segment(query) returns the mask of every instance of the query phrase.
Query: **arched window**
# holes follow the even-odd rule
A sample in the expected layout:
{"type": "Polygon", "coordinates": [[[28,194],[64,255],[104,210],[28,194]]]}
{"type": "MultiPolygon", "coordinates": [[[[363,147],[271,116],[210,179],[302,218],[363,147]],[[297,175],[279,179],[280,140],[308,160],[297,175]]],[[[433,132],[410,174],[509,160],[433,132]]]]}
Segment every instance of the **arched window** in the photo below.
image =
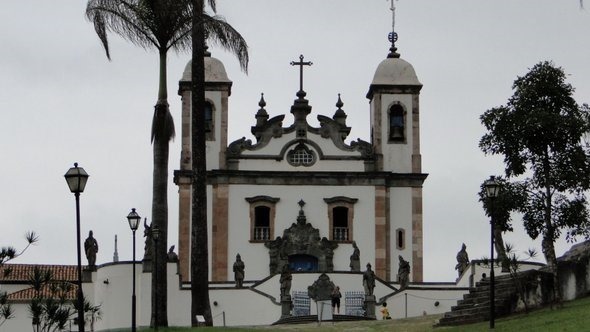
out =
{"type": "Polygon", "coordinates": [[[270,240],[270,213],[271,209],[267,206],[256,206],[254,209],[254,240],[260,241],[261,240],[270,240]]]}
{"type": "Polygon", "coordinates": [[[347,207],[338,206],[332,209],[333,223],[333,239],[337,241],[349,241],[348,212],[349,212],[347,207]]]}
{"type": "Polygon", "coordinates": [[[389,141],[403,141],[405,138],[405,120],[404,111],[403,107],[399,104],[395,104],[390,107],[389,113],[389,141]]]}
{"type": "Polygon", "coordinates": [[[405,249],[405,230],[400,228],[398,229],[397,229],[395,234],[396,238],[396,247],[398,250],[402,250],[405,249]]]}
{"type": "Polygon", "coordinates": [[[214,113],[213,106],[209,101],[205,101],[205,125],[206,139],[209,140],[215,140],[214,135],[214,113]]]}
{"type": "Polygon", "coordinates": [[[340,196],[336,197],[328,198],[324,198],[324,200],[328,205],[329,231],[330,240],[342,242],[353,242],[353,229],[354,205],[359,199],[340,196]]]}
{"type": "Polygon", "coordinates": [[[254,197],[248,197],[244,199],[250,204],[250,242],[264,242],[270,240],[274,237],[274,222],[276,211],[275,205],[280,199],[268,196],[256,196],[254,197]]]}

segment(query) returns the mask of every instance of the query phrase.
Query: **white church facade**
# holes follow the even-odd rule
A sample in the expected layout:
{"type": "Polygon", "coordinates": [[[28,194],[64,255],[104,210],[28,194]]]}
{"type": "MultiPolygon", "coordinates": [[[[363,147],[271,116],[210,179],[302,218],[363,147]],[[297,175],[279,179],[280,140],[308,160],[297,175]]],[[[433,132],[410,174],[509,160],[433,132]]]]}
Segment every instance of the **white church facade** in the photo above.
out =
{"type": "MultiPolygon", "coordinates": [[[[411,264],[410,281],[421,282],[423,277],[422,214],[422,185],[427,176],[421,171],[419,93],[422,86],[410,64],[397,57],[387,58],[379,64],[369,88],[371,141],[349,140],[348,135],[351,129],[347,124],[340,97],[332,116],[315,115],[303,89],[302,80],[289,114],[269,118],[263,96],[251,128],[253,140],[244,138],[228,143],[228,119],[231,115],[230,98],[232,85],[221,62],[213,57],[206,57],[207,143],[209,251],[210,255],[210,278],[213,282],[233,280],[232,264],[239,253],[247,267],[246,279],[261,279],[280,271],[282,266],[288,264],[293,271],[319,272],[350,271],[350,257],[353,252],[353,240],[359,248],[362,270],[369,262],[380,279],[395,282],[400,255],[411,264]],[[294,224],[299,214],[304,214],[309,225],[318,232],[320,245],[307,238],[298,243],[283,243],[283,233],[294,224]],[[308,117],[317,117],[319,127],[310,126],[308,117]]],[[[175,172],[175,181],[179,187],[179,270],[183,280],[188,282],[190,267],[191,146],[190,139],[190,62],[180,82],[179,93],[182,97],[182,147],[180,169],[175,172]]],[[[300,71],[305,63],[301,55],[299,63],[300,71]]]]}
{"type": "MultiPolygon", "coordinates": [[[[422,86],[412,66],[393,53],[378,65],[372,82],[368,82],[368,93],[371,135],[370,142],[349,138],[350,129],[340,97],[331,115],[315,114],[305,94],[302,79],[289,114],[269,117],[262,96],[251,127],[253,138],[228,142],[228,118],[232,116],[230,99],[232,84],[221,61],[206,56],[207,144],[207,181],[211,310],[215,326],[250,325],[268,325],[288,316],[313,315],[319,312],[318,304],[309,300],[308,289],[324,274],[343,291],[341,314],[363,315],[363,301],[367,299],[363,285],[363,273],[369,263],[377,276],[371,299],[376,306],[387,300],[393,319],[447,312],[481,277],[485,268],[473,265],[454,283],[423,283],[423,244],[422,187],[428,175],[421,170],[419,94],[422,86]],[[245,263],[245,278],[242,287],[236,287],[233,268],[237,253],[245,263]],[[402,257],[410,266],[408,287],[400,287],[397,274],[402,257]],[[281,271],[290,270],[292,278],[288,298],[281,291],[281,271]],[[318,119],[318,128],[308,124],[312,116],[318,119]],[[293,307],[285,306],[285,298],[293,301],[293,307]]],[[[167,262],[168,323],[172,326],[190,326],[190,208],[191,202],[190,63],[180,80],[179,93],[182,99],[182,147],[180,165],[174,176],[178,188],[179,219],[178,262],[167,262]]],[[[84,270],[83,293],[91,303],[101,306],[102,318],[93,323],[94,330],[101,331],[130,327],[131,322],[131,296],[132,272],[135,267],[137,290],[137,325],[149,326],[151,315],[151,273],[144,272],[141,265],[127,261],[101,264],[94,270],[84,270]]],[[[27,306],[33,294],[27,280],[32,267],[14,264],[9,279],[0,280],[0,285],[14,305],[16,319],[7,320],[1,328],[9,331],[24,331],[32,328],[27,306]]],[[[43,266],[53,271],[60,281],[75,283],[74,266],[43,266]]],[[[303,56],[298,63],[303,71],[303,56]]]]}

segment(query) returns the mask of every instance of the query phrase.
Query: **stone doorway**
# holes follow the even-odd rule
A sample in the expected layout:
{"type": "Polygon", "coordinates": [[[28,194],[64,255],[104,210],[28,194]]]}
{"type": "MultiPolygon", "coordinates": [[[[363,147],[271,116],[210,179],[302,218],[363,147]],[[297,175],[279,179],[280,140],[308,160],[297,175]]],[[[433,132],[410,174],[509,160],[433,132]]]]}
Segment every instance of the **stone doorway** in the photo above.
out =
{"type": "Polygon", "coordinates": [[[295,255],[291,255],[288,259],[289,263],[289,267],[291,271],[312,272],[317,272],[319,268],[318,262],[318,258],[310,255],[302,254],[297,254],[295,255]]]}

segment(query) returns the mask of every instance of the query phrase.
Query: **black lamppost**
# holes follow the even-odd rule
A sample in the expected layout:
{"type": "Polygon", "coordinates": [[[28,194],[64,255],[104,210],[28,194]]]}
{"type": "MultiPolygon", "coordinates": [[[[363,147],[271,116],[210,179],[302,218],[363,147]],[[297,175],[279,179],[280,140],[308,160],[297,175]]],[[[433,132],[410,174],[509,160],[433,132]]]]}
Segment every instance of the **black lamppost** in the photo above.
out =
{"type": "Polygon", "coordinates": [[[494,329],[495,325],[495,301],[494,258],[494,228],[495,224],[494,215],[494,199],[498,196],[500,185],[496,180],[494,176],[490,176],[489,180],[486,180],[484,184],[486,196],[489,200],[490,204],[489,208],[491,220],[490,224],[491,226],[491,260],[490,281],[490,324],[489,322],[490,329],[494,329]]]}
{"type": "Polygon", "coordinates": [[[141,217],[136,213],[136,209],[132,207],[132,210],[127,217],[130,228],[133,234],[133,261],[132,265],[133,269],[132,278],[133,282],[132,283],[132,317],[131,321],[132,325],[132,332],[136,332],[136,292],[135,294],[136,286],[136,270],[135,266],[136,256],[136,231],[139,225],[141,217]]]}
{"type": "MultiPolygon", "coordinates": [[[[153,252],[154,264],[152,268],[153,271],[154,281],[153,283],[156,293],[159,287],[158,282],[158,270],[157,265],[158,267],[158,242],[160,231],[157,225],[154,225],[151,231],[154,242],[154,248],[153,252]]],[[[156,296],[153,292],[153,296],[152,301],[152,306],[154,314],[154,327],[157,331],[159,322],[158,321],[158,311],[155,305],[155,300],[156,296]]]]}
{"type": "Polygon", "coordinates": [[[77,163],[74,163],[74,167],[70,168],[64,176],[71,192],[75,194],[76,208],[77,241],[77,271],[78,277],[77,284],[78,288],[77,293],[78,320],[79,332],[84,332],[84,305],[82,285],[81,251],[80,236],[80,215],[79,196],[84,190],[87,180],[89,176],[83,168],[79,167],[77,163]]]}

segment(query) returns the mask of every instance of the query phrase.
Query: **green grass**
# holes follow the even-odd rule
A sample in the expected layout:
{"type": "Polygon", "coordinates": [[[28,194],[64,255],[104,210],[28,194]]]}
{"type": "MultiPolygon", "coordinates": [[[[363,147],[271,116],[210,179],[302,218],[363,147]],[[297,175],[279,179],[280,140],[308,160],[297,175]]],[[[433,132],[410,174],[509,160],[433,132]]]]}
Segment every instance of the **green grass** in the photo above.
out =
{"type": "MultiPolygon", "coordinates": [[[[406,332],[436,331],[445,332],[465,331],[466,332],[489,331],[489,322],[453,327],[432,328],[433,324],[442,316],[432,315],[421,317],[383,321],[372,321],[340,322],[336,323],[324,322],[320,325],[316,323],[296,325],[265,326],[249,327],[226,327],[178,328],[160,328],[159,332],[185,332],[189,331],[210,332],[228,331],[233,332],[278,331],[308,331],[319,332],[328,331],[332,332],[339,331],[354,331],[383,332],[387,331],[406,332]]],[[[569,331],[573,332],[584,331],[590,331],[590,296],[579,300],[564,303],[563,307],[559,309],[545,308],[533,311],[528,314],[520,314],[496,320],[495,331],[516,331],[520,332],[529,331],[569,331]]],[[[151,331],[151,329],[140,329],[140,331],[151,331]]],[[[124,332],[130,329],[116,331],[124,332]]]]}

